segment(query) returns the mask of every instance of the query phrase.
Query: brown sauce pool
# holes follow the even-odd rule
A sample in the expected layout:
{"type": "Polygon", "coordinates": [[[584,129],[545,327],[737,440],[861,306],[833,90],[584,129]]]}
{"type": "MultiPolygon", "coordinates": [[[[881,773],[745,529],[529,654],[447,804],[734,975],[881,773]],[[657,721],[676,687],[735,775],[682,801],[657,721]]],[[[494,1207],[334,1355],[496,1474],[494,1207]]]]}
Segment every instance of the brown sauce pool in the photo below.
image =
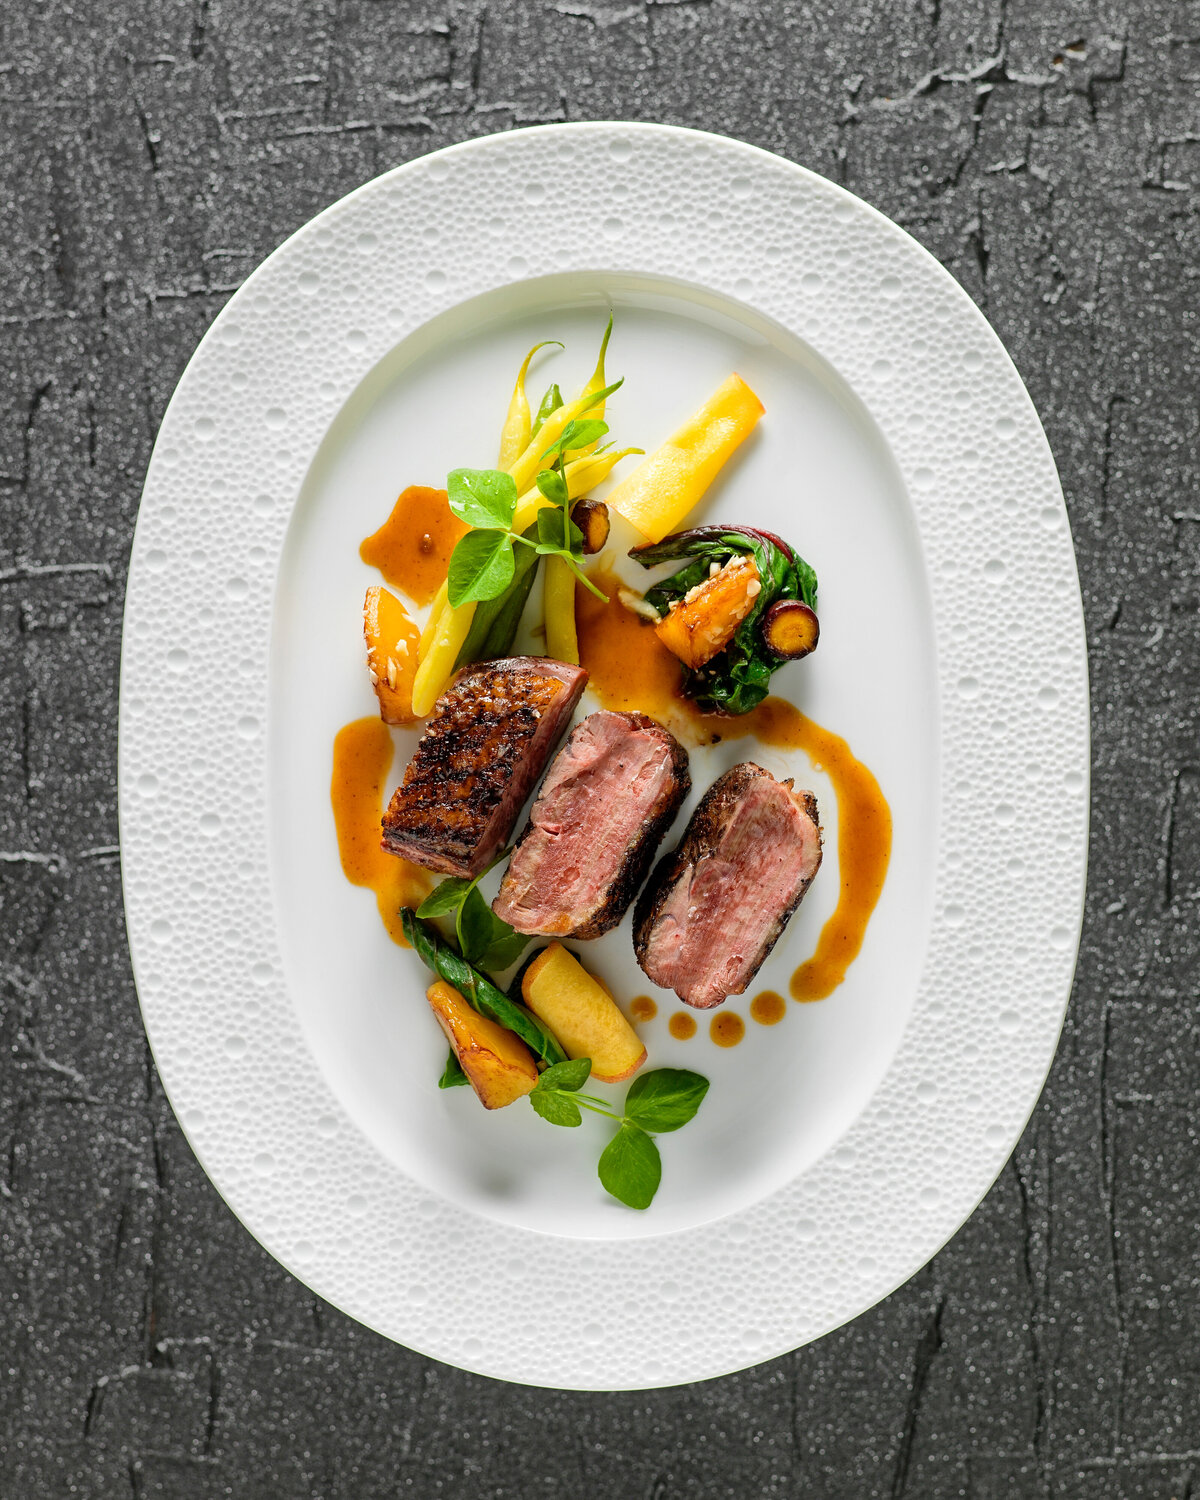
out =
{"type": "Polygon", "coordinates": [[[649,1021],[657,1015],[657,1004],[650,996],[636,996],[630,1003],[630,1010],[634,1019],[638,1021],[649,1021]]]}
{"type": "Polygon", "coordinates": [[[891,811],[872,772],[854,756],[847,741],[818,725],[785,700],[769,697],[753,711],[740,717],[702,714],[680,696],[681,666],[660,642],[651,626],[618,602],[619,581],[609,569],[600,569],[592,579],[609,598],[607,605],[581,587],[577,590],[577,620],[581,663],[590,671],[590,687],[607,709],[641,710],[665,722],[681,739],[696,745],[752,736],[778,748],[803,750],[833,783],[838,809],[838,854],[840,889],[837,907],[822,929],[815,953],[795,971],[790,984],[792,997],[803,1002],[825,998],[842,982],[849,966],[860,950],[866,928],[882,889],[890,859],[892,835],[891,811]]]}
{"type": "Polygon", "coordinates": [[[380,571],[389,585],[402,591],[418,605],[429,604],[446,578],[451,552],[468,529],[449,509],[446,491],[422,486],[410,486],[399,497],[387,521],[360,545],[360,558],[380,571]]]}
{"type": "Polygon", "coordinates": [[[711,1040],[719,1047],[728,1048],[738,1045],[745,1035],[745,1025],[741,1016],[735,1012],[722,1011],[712,1018],[709,1029],[711,1040]]]}
{"type": "Polygon", "coordinates": [[[670,1018],[668,1025],[668,1030],[673,1037],[679,1040],[690,1040],[697,1032],[697,1023],[693,1016],[685,1012],[675,1012],[670,1018]]]}
{"type": "Polygon", "coordinates": [[[778,1024],[784,1017],[786,1010],[786,1000],[775,991],[764,991],[753,998],[750,1007],[750,1016],[756,1023],[767,1026],[778,1024]]]}
{"type": "Polygon", "coordinates": [[[363,717],[344,726],[334,738],[331,798],[342,870],[352,884],[373,889],[382,921],[394,942],[406,947],[398,915],[400,906],[418,906],[432,888],[432,878],[418,867],[384,852],[380,844],[380,827],[387,776],[395,753],[389,730],[378,717],[363,717]]]}

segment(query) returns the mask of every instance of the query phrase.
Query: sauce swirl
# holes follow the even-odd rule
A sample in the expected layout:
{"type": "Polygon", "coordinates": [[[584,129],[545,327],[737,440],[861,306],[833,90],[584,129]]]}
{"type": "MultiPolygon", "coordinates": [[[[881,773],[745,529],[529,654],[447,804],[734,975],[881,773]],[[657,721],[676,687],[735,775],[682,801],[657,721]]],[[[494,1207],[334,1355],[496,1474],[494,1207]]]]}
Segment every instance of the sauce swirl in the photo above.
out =
{"type": "Polygon", "coordinates": [[[406,947],[399,918],[400,906],[418,906],[433,886],[427,872],[381,849],[380,832],[385,782],[394,754],[391,733],[378,717],[363,717],[344,726],[334,739],[331,798],[342,870],[351,883],[374,891],[380,916],[393,942],[406,947]]]}

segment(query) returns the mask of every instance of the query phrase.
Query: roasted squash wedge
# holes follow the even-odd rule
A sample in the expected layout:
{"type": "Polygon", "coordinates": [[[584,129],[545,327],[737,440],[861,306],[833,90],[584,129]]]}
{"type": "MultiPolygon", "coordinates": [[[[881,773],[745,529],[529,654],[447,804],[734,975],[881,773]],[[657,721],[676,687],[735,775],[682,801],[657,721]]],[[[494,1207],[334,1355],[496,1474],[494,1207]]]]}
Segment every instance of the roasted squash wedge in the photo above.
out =
{"type": "Polygon", "coordinates": [[[728,645],[742,622],[750,613],[761,590],[761,583],[753,555],[746,554],[732,558],[710,577],[690,590],[655,627],[659,640],[681,661],[693,670],[704,665],[728,645]]]}
{"type": "Polygon", "coordinates": [[[420,633],[401,602],[383,586],[373,586],[367,589],[364,605],[364,633],[370,677],[379,702],[381,719],[387,724],[402,725],[413,722],[412,687],[417,667],[420,633]]]}

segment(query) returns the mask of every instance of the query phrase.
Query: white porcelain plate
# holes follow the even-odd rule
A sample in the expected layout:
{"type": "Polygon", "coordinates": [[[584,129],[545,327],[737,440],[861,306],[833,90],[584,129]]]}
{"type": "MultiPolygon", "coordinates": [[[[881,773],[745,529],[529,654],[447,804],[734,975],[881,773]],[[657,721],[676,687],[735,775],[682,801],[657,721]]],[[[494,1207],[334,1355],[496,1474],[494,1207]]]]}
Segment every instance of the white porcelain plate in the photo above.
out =
{"type": "MultiPolygon", "coordinates": [[[[855,1316],[915,1272],[969,1215],[1011,1151],[1047,1073],[1069,992],[1086,874],[1087,664],[1073,552],[1054,464],[1027,394],[995,335],[954,281],[907,235],[842,189],[760,150],[713,136],[649,125],[583,124],[517,132],[450,148],[378,178],[322,214],[266,260],[213,323],[172,399],[151,462],[134,544],[125,623],[120,734],[122,855],[130,939],[145,1022],[170,1099],[206,1171],[251,1232],[312,1289],[385,1335],[448,1362],[507,1380],[588,1389],[647,1387],[719,1375],[788,1350],[855,1316]],[[521,1104],[488,1115],[468,1090],[436,1090],[445,1047],[423,999],[426,973],[382,931],[372,896],[341,876],[329,799],[332,739],[340,725],[374,709],[359,634],[363,590],[374,576],[357,552],[409,483],[441,484],[450,467],[492,465],[515,365],[539,338],[567,344],[532,382],[582,383],[609,308],[617,318],[608,365],[626,384],[608,410],[616,438],[651,449],[735,367],[764,399],[766,418],[692,519],[751,523],[783,533],[819,570],[822,636],[819,652],[779,673],[775,689],[847,741],[876,774],[895,818],[892,868],[861,953],[839,990],[728,1048],[668,1036],[674,998],[653,990],[633,962],[628,923],[589,949],[589,961],[623,1000],[650,992],[660,1009],[642,1028],[653,1065],[692,1066],[712,1080],[694,1123],[661,1141],[664,1181],[651,1210],[636,1214],[605,1196],[594,1174],[605,1122],[558,1131],[521,1104]]],[[[695,793],[746,755],[816,791],[826,831],[826,866],[755,986],[783,991],[836,902],[838,829],[830,782],[805,759],[741,740],[693,754],[695,793]]],[[[416,738],[396,733],[395,780],[416,738]]]]}

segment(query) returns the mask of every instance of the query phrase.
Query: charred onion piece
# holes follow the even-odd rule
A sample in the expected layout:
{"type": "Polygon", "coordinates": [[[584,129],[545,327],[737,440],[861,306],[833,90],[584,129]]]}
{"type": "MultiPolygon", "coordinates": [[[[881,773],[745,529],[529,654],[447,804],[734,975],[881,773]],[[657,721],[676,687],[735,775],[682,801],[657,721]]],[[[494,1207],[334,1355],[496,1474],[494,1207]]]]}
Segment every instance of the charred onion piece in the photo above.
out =
{"type": "Polygon", "coordinates": [[[761,628],[764,645],[775,655],[786,660],[803,658],[812,652],[818,644],[820,630],[818,616],[809,606],[798,600],[784,599],[772,604],[764,615],[761,628]]]}
{"type": "Polygon", "coordinates": [[[601,551],[608,541],[610,526],[608,506],[603,502],[585,498],[575,503],[571,511],[571,519],[580,530],[583,538],[582,550],[585,555],[592,555],[601,551]]]}

